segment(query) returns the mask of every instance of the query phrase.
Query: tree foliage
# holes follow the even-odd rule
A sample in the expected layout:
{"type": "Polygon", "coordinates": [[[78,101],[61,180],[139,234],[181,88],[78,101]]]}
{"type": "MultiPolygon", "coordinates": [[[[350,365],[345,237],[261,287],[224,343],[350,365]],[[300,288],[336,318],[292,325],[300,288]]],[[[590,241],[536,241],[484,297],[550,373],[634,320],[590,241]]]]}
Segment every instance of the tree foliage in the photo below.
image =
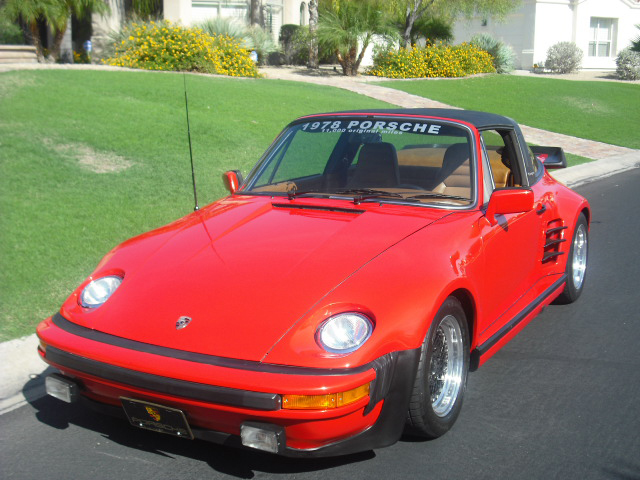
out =
{"type": "Polygon", "coordinates": [[[44,51],[39,29],[39,22],[44,22],[50,27],[54,37],[52,46],[50,50],[54,59],[59,60],[61,42],[67,28],[68,22],[72,14],[79,18],[83,18],[88,14],[92,12],[103,14],[110,9],[103,0],[6,0],[2,10],[3,14],[14,21],[23,21],[29,28],[39,61],[44,61],[44,51]]]}
{"type": "Polygon", "coordinates": [[[142,18],[148,19],[153,18],[157,18],[161,17],[163,10],[163,0],[131,0],[131,7],[136,16],[142,18]]]}
{"type": "Polygon", "coordinates": [[[404,24],[401,29],[402,45],[407,49],[411,44],[412,31],[416,22],[424,17],[436,17],[454,19],[460,16],[470,18],[476,15],[502,19],[519,5],[522,0],[386,0],[385,4],[388,11],[397,16],[401,16],[404,20],[404,24]]]}
{"type": "Polygon", "coordinates": [[[369,45],[374,35],[389,33],[389,24],[378,2],[374,1],[352,0],[333,0],[331,6],[322,8],[319,15],[318,38],[320,43],[335,52],[338,61],[342,68],[344,75],[352,76],[357,74],[360,64],[369,45]]]}

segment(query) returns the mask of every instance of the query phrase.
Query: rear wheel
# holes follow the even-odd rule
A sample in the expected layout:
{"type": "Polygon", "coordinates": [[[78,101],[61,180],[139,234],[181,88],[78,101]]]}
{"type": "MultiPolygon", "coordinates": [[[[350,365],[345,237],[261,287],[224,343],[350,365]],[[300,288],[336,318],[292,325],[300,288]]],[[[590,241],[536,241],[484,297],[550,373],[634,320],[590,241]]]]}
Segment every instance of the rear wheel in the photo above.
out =
{"type": "Polygon", "coordinates": [[[423,343],[407,419],[407,432],[430,438],[436,438],[447,432],[455,422],[460,412],[466,385],[469,363],[469,336],[465,312],[456,297],[449,297],[440,308],[423,343]]]}
{"type": "Polygon", "coordinates": [[[565,272],[567,277],[565,288],[558,298],[556,303],[567,304],[576,301],[580,296],[582,292],[586,275],[588,254],[588,229],[586,217],[582,213],[577,222],[575,227],[566,268],[565,272]]]}

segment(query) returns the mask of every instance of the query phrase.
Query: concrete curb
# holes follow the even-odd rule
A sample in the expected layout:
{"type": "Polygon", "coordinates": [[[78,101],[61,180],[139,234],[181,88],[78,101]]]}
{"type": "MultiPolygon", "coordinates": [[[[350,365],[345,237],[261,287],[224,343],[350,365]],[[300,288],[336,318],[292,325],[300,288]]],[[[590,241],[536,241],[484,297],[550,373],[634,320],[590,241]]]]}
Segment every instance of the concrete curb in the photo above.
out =
{"type": "Polygon", "coordinates": [[[552,175],[559,181],[572,188],[636,168],[640,168],[640,150],[632,150],[631,152],[617,157],[611,157],[579,165],[562,170],[552,171],[552,175]]]}
{"type": "Polygon", "coordinates": [[[0,415],[7,413],[33,400],[45,395],[43,373],[49,366],[40,359],[36,351],[38,343],[37,335],[33,334],[28,336],[0,343],[0,415]]]}

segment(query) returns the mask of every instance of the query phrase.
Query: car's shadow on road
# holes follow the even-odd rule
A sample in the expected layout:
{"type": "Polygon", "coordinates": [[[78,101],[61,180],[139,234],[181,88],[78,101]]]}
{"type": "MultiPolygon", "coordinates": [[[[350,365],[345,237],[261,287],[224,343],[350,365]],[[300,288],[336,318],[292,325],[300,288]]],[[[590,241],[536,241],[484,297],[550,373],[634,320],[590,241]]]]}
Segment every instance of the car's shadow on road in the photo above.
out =
{"type": "MultiPolygon", "coordinates": [[[[288,458],[242,448],[232,448],[198,440],[185,440],[158,433],[143,430],[133,427],[125,420],[98,413],[82,405],[68,404],[48,396],[28,401],[36,410],[36,417],[38,421],[52,428],[62,430],[75,426],[98,433],[103,438],[119,445],[168,458],[184,457],[208,464],[214,471],[243,479],[255,478],[257,472],[280,474],[292,474],[330,469],[343,465],[366,461],[375,458],[375,453],[371,451],[339,457],[325,458],[288,458]]],[[[43,382],[43,378],[36,378],[32,382],[43,382]]]]}

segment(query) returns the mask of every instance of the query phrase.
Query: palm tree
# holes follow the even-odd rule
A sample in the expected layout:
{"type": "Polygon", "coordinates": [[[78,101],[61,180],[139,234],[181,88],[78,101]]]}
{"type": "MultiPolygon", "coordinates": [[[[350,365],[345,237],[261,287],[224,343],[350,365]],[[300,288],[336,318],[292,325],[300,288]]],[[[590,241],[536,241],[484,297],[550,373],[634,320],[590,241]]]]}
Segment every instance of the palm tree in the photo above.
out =
{"type": "Polygon", "coordinates": [[[334,51],[345,75],[350,76],[356,76],[366,50],[375,34],[383,34],[388,32],[389,28],[382,11],[375,2],[353,0],[339,2],[339,8],[323,9],[319,14],[318,39],[324,45],[334,51]]]}
{"type": "Polygon", "coordinates": [[[17,21],[22,20],[28,27],[37,55],[39,63],[44,61],[44,51],[39,26],[39,21],[43,21],[49,24],[60,14],[58,2],[54,0],[7,0],[2,10],[4,15],[13,21],[17,21]]]}
{"type": "Polygon", "coordinates": [[[39,22],[44,21],[51,29],[54,36],[53,44],[50,50],[54,59],[58,60],[60,55],[60,46],[67,27],[69,19],[73,13],[77,18],[82,18],[91,11],[103,14],[110,9],[103,0],[7,0],[3,8],[4,14],[15,21],[21,20],[27,24],[40,62],[44,61],[44,51],[39,29],[39,22]]]}
{"type": "Polygon", "coordinates": [[[69,19],[73,13],[79,20],[93,12],[98,13],[103,15],[109,11],[108,5],[102,0],[54,0],[58,7],[58,15],[51,20],[53,21],[49,24],[53,31],[54,37],[52,46],[50,50],[53,57],[56,61],[60,59],[60,48],[62,40],[66,31],[69,19]]]}

